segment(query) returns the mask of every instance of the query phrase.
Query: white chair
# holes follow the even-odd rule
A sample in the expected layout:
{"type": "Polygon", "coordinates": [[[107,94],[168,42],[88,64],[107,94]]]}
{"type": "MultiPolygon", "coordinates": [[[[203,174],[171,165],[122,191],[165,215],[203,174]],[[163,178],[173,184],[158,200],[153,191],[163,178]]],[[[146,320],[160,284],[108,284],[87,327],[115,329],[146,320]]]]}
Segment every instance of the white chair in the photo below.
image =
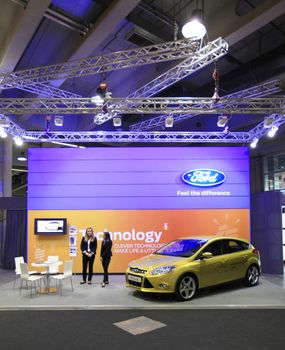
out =
{"type": "Polygon", "coordinates": [[[69,278],[70,279],[72,291],[74,290],[73,286],[72,275],[72,260],[69,260],[65,262],[64,271],[64,272],[65,273],[52,276],[49,277],[55,280],[56,280],[56,287],[58,292],[61,291],[61,296],[62,294],[62,280],[69,278]]]}
{"type": "MultiPolygon", "coordinates": [[[[18,257],[16,257],[14,258],[15,262],[15,272],[16,276],[15,277],[14,284],[13,288],[15,288],[17,277],[21,275],[20,267],[20,263],[24,263],[24,257],[22,256],[18,257]]],[[[35,274],[38,272],[36,271],[29,271],[29,273],[30,275],[35,274]]]]}
{"type": "Polygon", "coordinates": [[[20,293],[21,294],[23,280],[24,281],[27,283],[30,282],[31,288],[30,287],[31,292],[31,296],[32,298],[32,293],[33,287],[35,290],[35,294],[36,292],[36,283],[37,281],[40,288],[41,286],[41,279],[43,279],[43,276],[35,275],[30,275],[28,269],[28,265],[25,263],[20,263],[20,270],[21,274],[20,276],[21,280],[20,293]]]}
{"type": "MultiPolygon", "coordinates": [[[[45,271],[41,272],[41,274],[46,274],[47,272],[50,274],[48,275],[53,274],[57,274],[59,271],[59,265],[57,264],[55,264],[50,266],[48,271],[45,271]]],[[[57,256],[48,256],[47,259],[47,261],[51,263],[53,262],[57,262],[59,261],[59,257],[57,256]]]]}

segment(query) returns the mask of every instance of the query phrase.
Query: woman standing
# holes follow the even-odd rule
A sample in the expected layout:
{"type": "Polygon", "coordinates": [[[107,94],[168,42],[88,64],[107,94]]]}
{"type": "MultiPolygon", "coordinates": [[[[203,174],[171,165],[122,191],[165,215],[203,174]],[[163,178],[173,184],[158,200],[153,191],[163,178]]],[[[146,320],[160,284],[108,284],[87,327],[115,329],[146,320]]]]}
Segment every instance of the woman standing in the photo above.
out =
{"type": "Polygon", "coordinates": [[[103,287],[105,287],[106,284],[109,284],[108,275],[108,267],[110,263],[112,254],[111,247],[112,249],[112,241],[110,237],[110,233],[106,231],[105,230],[103,237],[103,239],[101,247],[100,257],[102,264],[104,272],[104,276],[103,281],[101,285],[103,287]]]}
{"type": "Polygon", "coordinates": [[[93,266],[96,253],[97,245],[97,240],[91,227],[90,227],[86,229],[85,235],[82,239],[81,244],[82,257],[83,273],[83,281],[79,283],[81,284],[85,284],[86,283],[87,273],[87,265],[88,267],[88,284],[91,284],[91,282],[93,274],[93,266]]]}

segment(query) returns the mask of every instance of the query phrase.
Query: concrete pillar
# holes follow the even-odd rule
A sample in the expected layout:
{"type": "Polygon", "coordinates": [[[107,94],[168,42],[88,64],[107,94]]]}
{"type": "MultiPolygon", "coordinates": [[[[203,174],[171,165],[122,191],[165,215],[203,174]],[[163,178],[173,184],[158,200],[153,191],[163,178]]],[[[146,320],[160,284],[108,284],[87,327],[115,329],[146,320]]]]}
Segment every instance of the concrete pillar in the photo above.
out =
{"type": "Polygon", "coordinates": [[[12,164],[13,152],[12,141],[11,137],[6,137],[8,138],[3,139],[0,145],[1,149],[0,156],[0,170],[1,168],[0,181],[1,185],[0,186],[0,195],[4,197],[11,197],[12,195],[12,164]]]}
{"type": "MultiPolygon", "coordinates": [[[[12,157],[13,153],[12,140],[10,136],[4,139],[0,139],[0,201],[2,197],[12,197],[12,157]]],[[[0,210],[0,266],[2,266],[3,251],[4,247],[3,248],[5,238],[6,216],[6,210],[0,210]]]]}

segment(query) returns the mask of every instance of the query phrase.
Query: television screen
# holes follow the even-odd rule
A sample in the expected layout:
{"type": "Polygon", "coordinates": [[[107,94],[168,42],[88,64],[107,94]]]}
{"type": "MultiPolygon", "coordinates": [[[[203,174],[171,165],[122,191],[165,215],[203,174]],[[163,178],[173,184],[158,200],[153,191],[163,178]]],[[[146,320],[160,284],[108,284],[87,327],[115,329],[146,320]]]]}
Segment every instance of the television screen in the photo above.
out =
{"type": "Polygon", "coordinates": [[[49,235],[66,234],[67,232],[67,219],[65,218],[58,218],[54,219],[46,218],[37,218],[35,219],[34,228],[34,234],[39,235],[37,234],[49,235]]]}

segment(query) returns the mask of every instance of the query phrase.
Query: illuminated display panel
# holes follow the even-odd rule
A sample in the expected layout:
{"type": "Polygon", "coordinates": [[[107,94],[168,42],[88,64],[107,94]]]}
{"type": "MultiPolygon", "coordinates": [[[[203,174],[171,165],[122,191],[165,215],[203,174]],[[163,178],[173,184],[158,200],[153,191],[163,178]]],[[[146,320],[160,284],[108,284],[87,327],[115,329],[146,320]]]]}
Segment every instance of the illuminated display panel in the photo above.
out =
{"type": "MultiPolygon", "coordinates": [[[[188,235],[226,235],[246,238],[250,238],[249,210],[250,206],[249,187],[249,160],[247,147],[153,147],[107,148],[96,148],[76,149],[34,148],[29,150],[28,204],[29,263],[49,255],[59,255],[61,260],[69,259],[70,250],[68,235],[60,237],[34,236],[34,219],[41,217],[47,218],[62,217],[67,218],[68,227],[77,227],[76,271],[81,272],[80,240],[85,229],[91,225],[97,236],[99,250],[103,231],[106,227],[111,233],[113,240],[113,255],[110,270],[114,272],[124,272],[126,266],[129,261],[158,249],[163,244],[177,237],[188,235]],[[181,178],[187,174],[188,184],[181,178]]],[[[94,271],[102,272],[98,256],[94,271]]]]}

